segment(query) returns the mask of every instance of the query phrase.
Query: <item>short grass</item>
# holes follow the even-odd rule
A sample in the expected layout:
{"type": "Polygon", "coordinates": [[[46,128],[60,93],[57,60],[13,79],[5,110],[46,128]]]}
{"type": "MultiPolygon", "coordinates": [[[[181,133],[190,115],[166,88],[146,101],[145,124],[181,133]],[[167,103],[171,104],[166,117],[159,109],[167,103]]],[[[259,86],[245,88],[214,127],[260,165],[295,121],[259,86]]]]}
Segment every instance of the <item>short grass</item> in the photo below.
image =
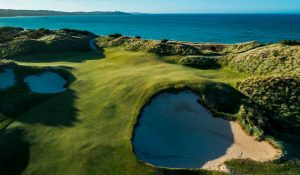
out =
{"type": "Polygon", "coordinates": [[[109,48],[99,55],[99,59],[92,53],[75,57],[71,54],[64,60],[60,59],[53,62],[35,58],[28,58],[18,62],[19,64],[31,66],[67,66],[76,79],[68,91],[56,95],[42,102],[21,115],[5,130],[21,130],[24,142],[30,146],[27,150],[28,164],[22,174],[29,175],[41,174],[46,175],[60,174],[67,175],[83,175],[87,174],[96,175],[139,175],[174,174],[223,174],[219,173],[199,170],[197,171],[169,170],[153,167],[137,160],[132,150],[131,139],[139,111],[146,102],[157,92],[172,87],[182,87],[189,86],[195,88],[200,88],[207,83],[214,81],[223,82],[234,85],[238,81],[245,79],[243,76],[228,69],[206,70],[200,70],[163,62],[156,55],[140,52],[127,52],[120,48],[109,48]]]}

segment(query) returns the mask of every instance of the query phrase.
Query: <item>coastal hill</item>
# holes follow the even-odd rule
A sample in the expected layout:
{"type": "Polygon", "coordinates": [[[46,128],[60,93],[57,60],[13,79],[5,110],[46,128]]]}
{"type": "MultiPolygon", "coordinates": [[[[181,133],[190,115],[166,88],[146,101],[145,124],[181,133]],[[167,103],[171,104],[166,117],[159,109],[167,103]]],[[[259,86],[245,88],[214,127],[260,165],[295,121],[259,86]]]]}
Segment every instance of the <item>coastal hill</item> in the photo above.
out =
{"type": "Polygon", "coordinates": [[[0,17],[8,17],[27,16],[53,16],[78,15],[130,15],[130,13],[128,13],[117,11],[110,12],[108,11],[102,11],[84,12],[67,12],[59,11],[41,10],[22,10],[4,9],[0,9],[0,17]]]}

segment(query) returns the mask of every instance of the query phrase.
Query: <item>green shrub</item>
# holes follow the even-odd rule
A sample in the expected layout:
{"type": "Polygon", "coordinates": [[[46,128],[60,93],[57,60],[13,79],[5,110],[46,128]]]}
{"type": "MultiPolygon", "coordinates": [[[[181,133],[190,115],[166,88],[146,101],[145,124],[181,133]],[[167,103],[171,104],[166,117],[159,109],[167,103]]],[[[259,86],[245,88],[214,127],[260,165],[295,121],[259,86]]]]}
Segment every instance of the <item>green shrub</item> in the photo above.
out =
{"type": "Polygon", "coordinates": [[[300,40],[284,40],[280,42],[281,44],[291,46],[300,45],[300,40]]]}
{"type": "Polygon", "coordinates": [[[9,37],[7,37],[0,35],[0,42],[5,42],[2,44],[0,44],[0,58],[11,58],[28,54],[61,52],[76,51],[90,51],[90,40],[91,35],[84,35],[87,33],[83,31],[71,30],[64,29],[57,31],[51,31],[47,29],[32,30],[28,30],[24,31],[20,29],[10,28],[6,29],[0,28],[0,31],[4,30],[9,37]]]}
{"type": "Polygon", "coordinates": [[[197,68],[202,69],[213,69],[220,68],[221,66],[218,62],[217,58],[212,57],[194,56],[186,56],[188,57],[184,57],[180,59],[179,58],[178,64],[188,66],[197,68]]]}
{"type": "Polygon", "coordinates": [[[107,36],[109,36],[109,37],[117,39],[115,38],[118,38],[122,37],[122,34],[111,34],[107,36]]]}
{"type": "Polygon", "coordinates": [[[15,37],[19,37],[21,32],[25,30],[23,28],[7,27],[0,27],[0,43],[4,43],[12,41],[15,37]]]}
{"type": "Polygon", "coordinates": [[[247,99],[248,100],[244,99],[243,101],[243,105],[240,106],[240,110],[237,116],[238,116],[238,119],[242,127],[248,134],[253,136],[254,138],[258,140],[262,140],[264,136],[264,128],[266,127],[267,123],[267,119],[265,116],[264,110],[263,110],[256,104],[247,99]]]}
{"type": "Polygon", "coordinates": [[[163,39],[162,38],[161,43],[167,44],[165,43],[168,43],[168,39],[163,39]]]}
{"type": "Polygon", "coordinates": [[[225,163],[228,168],[232,170],[233,174],[254,175],[299,175],[300,173],[300,162],[298,161],[292,161],[283,163],[265,162],[264,163],[258,162],[251,160],[232,160],[230,161],[225,162],[225,163]]]}
{"type": "Polygon", "coordinates": [[[141,39],[143,37],[139,36],[135,36],[136,39],[141,39]]]}
{"type": "Polygon", "coordinates": [[[256,78],[251,78],[238,84],[237,87],[241,92],[250,97],[250,99],[260,106],[264,108],[265,112],[265,116],[268,118],[270,126],[268,126],[268,130],[283,130],[287,132],[296,133],[300,133],[300,75],[285,75],[283,76],[276,76],[256,78]]]}

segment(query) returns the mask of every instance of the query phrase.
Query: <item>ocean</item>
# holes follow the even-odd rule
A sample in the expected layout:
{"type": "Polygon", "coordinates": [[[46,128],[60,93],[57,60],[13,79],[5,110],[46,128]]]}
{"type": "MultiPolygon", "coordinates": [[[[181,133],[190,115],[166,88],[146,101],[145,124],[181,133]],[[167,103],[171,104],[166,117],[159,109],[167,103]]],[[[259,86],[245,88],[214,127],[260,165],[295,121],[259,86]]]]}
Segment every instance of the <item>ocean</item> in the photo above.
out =
{"type": "Polygon", "coordinates": [[[46,28],[51,29],[71,28],[90,31],[100,35],[106,35],[114,33],[120,33],[129,36],[140,36],[146,39],[164,39],[197,42],[237,43],[255,40],[264,43],[276,42],[287,39],[296,40],[300,40],[300,15],[269,15],[227,14],[151,14],[136,14],[132,15],[107,15],[97,16],[93,15],[81,16],[58,16],[36,17],[20,17],[0,18],[0,26],[15,26],[30,29],[46,28]]]}

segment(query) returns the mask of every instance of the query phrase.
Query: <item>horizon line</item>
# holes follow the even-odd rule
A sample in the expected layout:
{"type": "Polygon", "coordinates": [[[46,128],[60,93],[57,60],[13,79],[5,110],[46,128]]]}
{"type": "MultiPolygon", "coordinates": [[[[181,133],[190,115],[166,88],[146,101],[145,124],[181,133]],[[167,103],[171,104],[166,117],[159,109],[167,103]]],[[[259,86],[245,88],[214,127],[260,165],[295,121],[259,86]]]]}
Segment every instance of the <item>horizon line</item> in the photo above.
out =
{"type": "Polygon", "coordinates": [[[56,10],[50,9],[52,10],[46,9],[8,9],[0,8],[0,10],[6,10],[25,11],[50,11],[57,12],[72,13],[76,13],[80,12],[84,13],[103,12],[117,12],[133,14],[154,14],[152,15],[159,14],[174,14],[191,15],[196,14],[194,15],[201,14],[218,14],[223,15],[230,14],[228,15],[243,14],[250,14],[248,15],[255,14],[266,14],[277,15],[275,14],[282,15],[287,14],[287,15],[291,14],[300,15],[300,11],[298,12],[293,11],[279,12],[266,11],[264,12],[150,12],[126,11],[117,10],[105,11],[98,10],[86,11],[72,11],[56,10]]]}

